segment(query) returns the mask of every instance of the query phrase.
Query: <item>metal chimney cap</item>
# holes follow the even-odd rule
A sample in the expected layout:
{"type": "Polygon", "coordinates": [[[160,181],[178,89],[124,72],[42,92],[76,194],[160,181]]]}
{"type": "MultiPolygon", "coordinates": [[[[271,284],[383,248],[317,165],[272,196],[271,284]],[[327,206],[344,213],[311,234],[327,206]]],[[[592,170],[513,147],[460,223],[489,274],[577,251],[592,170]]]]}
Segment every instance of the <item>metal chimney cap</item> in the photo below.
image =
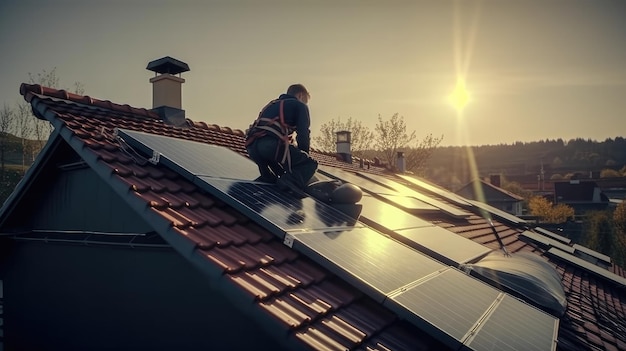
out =
{"type": "Polygon", "coordinates": [[[184,62],[180,61],[168,56],[149,62],[146,69],[152,71],[156,73],[164,74],[165,73],[174,75],[182,73],[190,70],[188,64],[184,62]]]}

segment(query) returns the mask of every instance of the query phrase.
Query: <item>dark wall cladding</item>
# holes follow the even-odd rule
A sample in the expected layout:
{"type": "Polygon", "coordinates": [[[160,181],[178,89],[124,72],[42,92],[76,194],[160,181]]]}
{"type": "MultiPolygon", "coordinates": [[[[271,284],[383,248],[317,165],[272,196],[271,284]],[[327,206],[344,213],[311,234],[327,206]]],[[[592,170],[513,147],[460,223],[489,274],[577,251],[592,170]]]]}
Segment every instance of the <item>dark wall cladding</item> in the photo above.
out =
{"type": "Polygon", "coordinates": [[[29,242],[22,242],[14,245],[13,255],[4,262],[4,343],[7,350],[103,350],[126,349],[157,350],[264,349],[281,350],[280,346],[234,306],[214,291],[205,276],[175,251],[166,249],[150,250],[120,248],[75,246],[29,242]]]}

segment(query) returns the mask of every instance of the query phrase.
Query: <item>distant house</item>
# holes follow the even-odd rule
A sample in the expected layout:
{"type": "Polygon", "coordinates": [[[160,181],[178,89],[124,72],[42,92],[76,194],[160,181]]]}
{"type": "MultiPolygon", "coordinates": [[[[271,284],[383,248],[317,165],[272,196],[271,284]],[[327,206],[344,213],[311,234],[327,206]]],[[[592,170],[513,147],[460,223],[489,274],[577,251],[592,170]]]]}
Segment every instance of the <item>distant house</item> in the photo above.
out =
{"type": "Polygon", "coordinates": [[[599,210],[604,210],[608,208],[610,204],[609,198],[605,195],[595,181],[575,180],[569,180],[571,181],[555,182],[554,186],[555,190],[555,203],[560,204],[564,204],[572,207],[577,215],[581,215],[588,211],[599,210]]]}
{"type": "Polygon", "coordinates": [[[156,90],[153,109],[138,108],[36,85],[21,84],[20,92],[38,118],[50,121],[55,128],[44,150],[0,210],[0,284],[3,307],[1,343],[5,350],[513,350],[626,350],[626,273],[603,254],[576,245],[487,204],[470,200],[418,178],[390,173],[379,167],[366,168],[314,150],[310,153],[320,164],[318,175],[358,184],[364,192],[361,215],[355,220],[330,205],[311,198],[296,200],[265,184],[253,182],[255,166],[247,159],[242,131],[191,120],[180,105],[180,73],[189,70],[185,63],[166,57],[147,66],[159,74],[150,80],[156,90]]]}
{"type": "Polygon", "coordinates": [[[470,182],[456,191],[457,194],[470,199],[484,202],[501,210],[516,216],[521,216],[523,213],[523,198],[504,189],[500,188],[498,183],[495,184],[477,179],[470,182]]]}

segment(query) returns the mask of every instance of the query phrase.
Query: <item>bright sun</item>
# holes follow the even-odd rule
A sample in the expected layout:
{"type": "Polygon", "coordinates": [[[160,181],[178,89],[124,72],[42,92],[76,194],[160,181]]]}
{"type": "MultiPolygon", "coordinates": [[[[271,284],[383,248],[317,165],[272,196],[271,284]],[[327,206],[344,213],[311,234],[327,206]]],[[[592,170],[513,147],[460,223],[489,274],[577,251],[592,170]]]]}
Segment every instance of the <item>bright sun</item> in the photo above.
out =
{"type": "Polygon", "coordinates": [[[448,98],[450,103],[457,111],[461,112],[470,100],[469,92],[467,91],[464,79],[458,78],[456,84],[454,91],[450,94],[448,98]]]}

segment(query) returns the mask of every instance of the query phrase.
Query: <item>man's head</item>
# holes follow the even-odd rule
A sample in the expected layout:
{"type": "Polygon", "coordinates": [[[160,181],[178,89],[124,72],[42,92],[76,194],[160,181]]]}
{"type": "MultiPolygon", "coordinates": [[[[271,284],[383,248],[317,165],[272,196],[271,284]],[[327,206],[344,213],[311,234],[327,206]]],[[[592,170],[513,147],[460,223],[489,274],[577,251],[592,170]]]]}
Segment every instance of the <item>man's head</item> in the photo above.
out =
{"type": "Polygon", "coordinates": [[[296,97],[297,99],[305,104],[307,104],[310,98],[310,95],[306,88],[301,84],[294,84],[288,87],[287,94],[296,97]]]}

